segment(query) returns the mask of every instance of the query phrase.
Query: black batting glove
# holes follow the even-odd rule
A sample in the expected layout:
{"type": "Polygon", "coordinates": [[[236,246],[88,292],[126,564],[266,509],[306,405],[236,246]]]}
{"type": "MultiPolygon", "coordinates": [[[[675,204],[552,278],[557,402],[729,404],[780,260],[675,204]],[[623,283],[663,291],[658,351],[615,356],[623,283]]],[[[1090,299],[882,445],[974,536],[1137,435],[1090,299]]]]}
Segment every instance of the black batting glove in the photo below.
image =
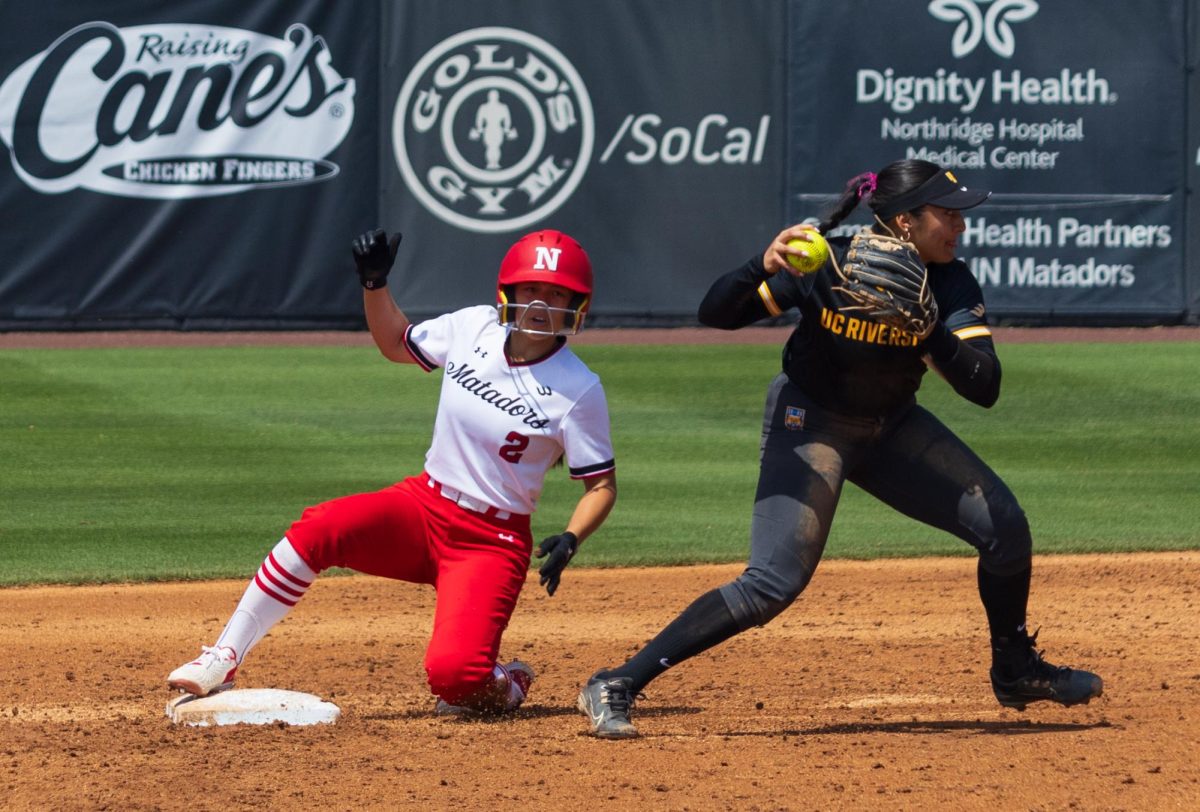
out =
{"type": "Polygon", "coordinates": [[[351,245],[357,272],[363,287],[368,290],[374,290],[384,287],[396,255],[401,236],[398,232],[389,237],[384,229],[376,229],[356,237],[351,245]]]}
{"type": "Polygon", "coordinates": [[[576,552],[579,543],[576,535],[568,530],[560,534],[546,538],[539,545],[534,554],[538,559],[549,556],[539,569],[540,585],[545,586],[549,595],[553,596],[559,584],[562,572],[576,552]]]}

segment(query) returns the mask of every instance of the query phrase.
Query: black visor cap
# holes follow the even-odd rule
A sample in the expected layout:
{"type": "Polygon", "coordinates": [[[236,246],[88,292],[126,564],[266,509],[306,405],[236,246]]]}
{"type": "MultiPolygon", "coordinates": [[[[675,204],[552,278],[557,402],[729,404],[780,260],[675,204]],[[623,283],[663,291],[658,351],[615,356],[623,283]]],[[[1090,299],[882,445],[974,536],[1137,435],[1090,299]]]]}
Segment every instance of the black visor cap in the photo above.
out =
{"type": "Polygon", "coordinates": [[[960,184],[951,171],[943,171],[933,176],[916,188],[886,203],[875,212],[880,219],[885,221],[901,213],[914,210],[926,205],[934,205],[948,209],[963,210],[972,208],[982,203],[990,197],[992,191],[982,190],[972,190],[960,184]]]}

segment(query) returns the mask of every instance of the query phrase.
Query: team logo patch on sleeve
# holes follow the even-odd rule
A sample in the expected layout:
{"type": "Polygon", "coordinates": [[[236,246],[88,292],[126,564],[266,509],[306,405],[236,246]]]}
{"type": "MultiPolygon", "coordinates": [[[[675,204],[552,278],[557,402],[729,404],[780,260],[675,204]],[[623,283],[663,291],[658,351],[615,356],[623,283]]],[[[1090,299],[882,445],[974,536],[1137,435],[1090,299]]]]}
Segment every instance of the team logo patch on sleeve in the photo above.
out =
{"type": "Polygon", "coordinates": [[[787,430],[802,430],[804,427],[806,411],[802,408],[791,406],[786,407],[784,425],[787,430]]]}

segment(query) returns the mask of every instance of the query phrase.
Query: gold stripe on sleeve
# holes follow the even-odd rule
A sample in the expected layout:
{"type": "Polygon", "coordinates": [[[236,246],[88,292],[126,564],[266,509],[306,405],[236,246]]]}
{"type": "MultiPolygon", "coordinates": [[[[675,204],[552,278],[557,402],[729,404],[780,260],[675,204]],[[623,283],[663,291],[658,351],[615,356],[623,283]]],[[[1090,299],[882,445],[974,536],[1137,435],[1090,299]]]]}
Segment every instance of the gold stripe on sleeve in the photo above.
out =
{"type": "Polygon", "coordinates": [[[954,335],[963,340],[967,340],[973,338],[988,336],[992,335],[990,328],[986,325],[973,325],[953,331],[954,335]]]}
{"type": "Polygon", "coordinates": [[[758,288],[758,293],[768,311],[771,316],[778,316],[782,314],[782,311],[776,303],[770,290],[767,281],[763,281],[758,288]]]}

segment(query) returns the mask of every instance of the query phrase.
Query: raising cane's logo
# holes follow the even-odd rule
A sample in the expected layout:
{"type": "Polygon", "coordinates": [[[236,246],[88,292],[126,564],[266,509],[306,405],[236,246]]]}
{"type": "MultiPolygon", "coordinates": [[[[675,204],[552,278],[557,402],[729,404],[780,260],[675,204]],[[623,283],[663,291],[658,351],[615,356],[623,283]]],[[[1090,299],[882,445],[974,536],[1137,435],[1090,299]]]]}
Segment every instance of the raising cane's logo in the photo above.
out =
{"type": "Polygon", "coordinates": [[[587,90],[572,64],[552,45],[520,30],[496,27],[467,30],[445,39],[423,55],[406,78],[394,108],[393,135],[396,162],[411,192],[433,214],[448,223],[476,232],[499,232],[520,229],[547,216],[569,198],[586,172],[594,143],[593,111],[587,90]]]}
{"type": "Polygon", "coordinates": [[[310,183],[334,177],[340,169],[324,158],[344,139],[353,121],[355,83],[334,71],[325,41],[300,23],[289,26],[282,40],[254,32],[225,27],[170,24],[118,28],[106,22],[90,22],[68,31],[41,53],[24,62],[0,84],[0,137],[9,148],[15,172],[27,185],[42,193],[61,193],[79,188],[128,197],[177,198],[227,194],[265,187],[310,183]]]}

